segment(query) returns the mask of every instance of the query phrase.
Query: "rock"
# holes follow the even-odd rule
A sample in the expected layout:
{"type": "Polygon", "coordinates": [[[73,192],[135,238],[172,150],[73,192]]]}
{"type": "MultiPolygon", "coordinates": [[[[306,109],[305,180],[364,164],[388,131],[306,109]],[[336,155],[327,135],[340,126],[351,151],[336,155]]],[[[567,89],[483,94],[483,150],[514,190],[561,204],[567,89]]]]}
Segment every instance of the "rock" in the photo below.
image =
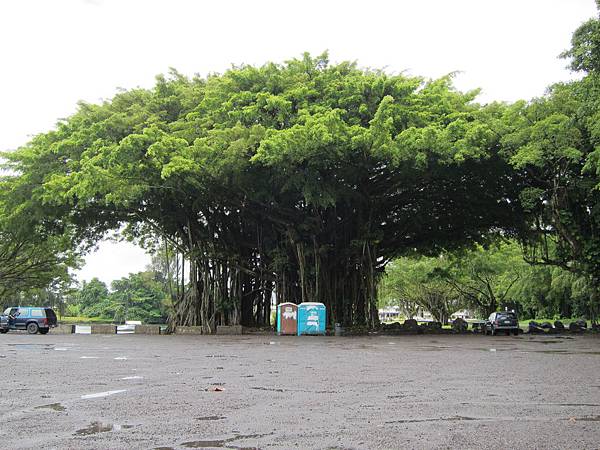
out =
{"type": "Polygon", "coordinates": [[[90,329],[91,330],[91,334],[117,334],[117,327],[116,325],[108,324],[91,324],[90,329]]]}
{"type": "Polygon", "coordinates": [[[485,325],[485,323],[481,322],[473,322],[471,326],[474,333],[480,333],[482,332],[485,325]]]}
{"type": "Polygon", "coordinates": [[[576,322],[571,322],[569,325],[569,331],[574,333],[578,333],[583,331],[583,328],[575,321],[576,322]]]}
{"type": "Polygon", "coordinates": [[[418,331],[419,327],[417,321],[414,319],[408,319],[406,320],[405,320],[402,326],[403,329],[409,331],[418,331]]]}
{"type": "Polygon", "coordinates": [[[441,330],[442,328],[442,323],[440,322],[427,322],[426,325],[426,327],[432,330],[441,330]]]}
{"type": "Polygon", "coordinates": [[[543,322],[540,326],[541,328],[546,329],[552,329],[553,327],[551,323],[549,322],[543,322]]]}
{"type": "Polygon", "coordinates": [[[462,333],[467,331],[468,327],[468,322],[461,318],[456,318],[452,323],[452,328],[455,332],[462,333]]]}
{"type": "Polygon", "coordinates": [[[176,334],[195,335],[199,335],[203,334],[203,331],[202,326],[177,326],[175,330],[176,334]]]}
{"type": "Polygon", "coordinates": [[[160,326],[158,325],[136,325],[135,328],[134,333],[137,334],[149,334],[156,335],[160,334],[160,326]]]}
{"type": "Polygon", "coordinates": [[[529,333],[532,334],[544,334],[545,332],[544,328],[541,327],[541,324],[538,323],[534,321],[530,321],[529,324],[529,333]]]}
{"type": "Polygon", "coordinates": [[[585,320],[580,319],[575,321],[575,323],[582,329],[587,329],[587,322],[585,320]]]}
{"type": "Polygon", "coordinates": [[[239,335],[243,334],[242,325],[236,325],[224,326],[218,325],[217,328],[216,334],[219,335],[239,335]]]}
{"type": "Polygon", "coordinates": [[[555,330],[556,329],[560,331],[564,331],[565,330],[565,326],[564,325],[561,321],[557,320],[554,323],[555,330]]]}

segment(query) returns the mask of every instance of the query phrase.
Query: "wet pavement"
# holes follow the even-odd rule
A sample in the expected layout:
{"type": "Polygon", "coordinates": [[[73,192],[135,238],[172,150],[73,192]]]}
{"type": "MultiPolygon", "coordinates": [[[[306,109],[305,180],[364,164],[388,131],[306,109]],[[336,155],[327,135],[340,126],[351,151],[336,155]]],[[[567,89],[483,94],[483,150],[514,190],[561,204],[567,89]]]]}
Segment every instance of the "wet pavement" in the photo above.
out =
{"type": "Polygon", "coordinates": [[[600,338],[593,336],[387,336],[347,338],[333,337],[80,335],[33,336],[13,333],[0,336],[2,387],[0,391],[0,447],[13,449],[41,447],[49,449],[180,449],[197,448],[272,449],[471,448],[598,448],[600,441],[600,338]]]}

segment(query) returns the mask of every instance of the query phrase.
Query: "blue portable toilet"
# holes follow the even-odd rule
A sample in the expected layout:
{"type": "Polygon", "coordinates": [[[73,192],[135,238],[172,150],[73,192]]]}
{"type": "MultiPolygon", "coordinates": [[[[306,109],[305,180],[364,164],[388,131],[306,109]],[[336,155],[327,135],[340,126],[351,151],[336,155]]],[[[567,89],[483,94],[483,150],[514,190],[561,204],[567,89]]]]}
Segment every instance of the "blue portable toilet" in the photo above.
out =
{"type": "Polygon", "coordinates": [[[305,335],[325,335],[326,319],[326,308],[323,303],[309,302],[298,304],[298,336],[305,335]]]}

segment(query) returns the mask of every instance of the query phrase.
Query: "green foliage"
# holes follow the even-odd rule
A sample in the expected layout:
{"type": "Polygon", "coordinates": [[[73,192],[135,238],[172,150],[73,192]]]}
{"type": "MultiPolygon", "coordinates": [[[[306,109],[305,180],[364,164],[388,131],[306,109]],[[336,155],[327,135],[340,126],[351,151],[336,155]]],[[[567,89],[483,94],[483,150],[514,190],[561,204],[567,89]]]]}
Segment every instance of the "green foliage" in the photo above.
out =
{"type": "Polygon", "coordinates": [[[458,310],[464,305],[457,293],[441,274],[447,272],[451,262],[444,256],[439,257],[403,257],[393,261],[386,267],[386,276],[382,279],[380,287],[380,303],[389,306],[399,306],[402,312],[409,318],[415,316],[418,308],[430,311],[436,320],[446,324],[450,315],[458,310]]]}
{"type": "Polygon", "coordinates": [[[375,324],[377,317],[375,308],[376,284],[388,259],[417,250],[430,253],[485,239],[489,231],[503,228],[507,235],[517,231],[517,186],[499,150],[498,123],[502,121],[503,108],[497,105],[484,108],[472,102],[478,92],[461,93],[453,89],[451,76],[430,80],[359,69],[354,63],[329,64],[327,54],[313,57],[307,54],[282,64],[235,67],[221,75],[189,79],[177,73],[158,77],[154,89],[123,92],[101,105],[81,104],[77,113],[17,151],[6,155],[8,168],[17,175],[8,179],[11,212],[32,214],[43,227],[69,224],[75,242],[91,245],[107,231],[128,223],[128,236],[145,242],[158,235],[169,242],[187,261],[192,275],[189,288],[174,301],[174,322],[203,325],[212,330],[217,323],[268,324],[271,292],[281,301],[323,300],[329,308],[331,320],[349,324],[375,324]]]}
{"type": "Polygon", "coordinates": [[[561,57],[570,59],[570,68],[575,71],[594,72],[600,71],[600,20],[595,18],[589,20],[584,23],[574,32],[571,42],[571,48],[561,54],[561,57]]]}
{"type": "Polygon", "coordinates": [[[121,323],[127,320],[140,320],[146,323],[164,322],[166,318],[166,311],[169,303],[168,296],[159,280],[158,274],[151,271],[136,273],[112,282],[110,292],[105,283],[96,278],[84,283],[79,291],[74,294],[72,302],[67,308],[68,315],[73,316],[83,315],[90,318],[99,318],[121,323]]]}

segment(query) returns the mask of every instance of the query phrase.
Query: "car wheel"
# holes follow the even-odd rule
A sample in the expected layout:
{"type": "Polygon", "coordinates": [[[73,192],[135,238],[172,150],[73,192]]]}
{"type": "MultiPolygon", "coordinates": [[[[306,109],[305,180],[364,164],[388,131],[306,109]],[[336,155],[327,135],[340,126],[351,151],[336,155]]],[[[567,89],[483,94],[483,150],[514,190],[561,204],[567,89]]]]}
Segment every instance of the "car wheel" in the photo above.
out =
{"type": "Polygon", "coordinates": [[[28,333],[31,334],[37,334],[39,327],[37,323],[32,323],[34,322],[27,324],[27,326],[26,328],[28,333]]]}
{"type": "Polygon", "coordinates": [[[6,329],[0,329],[0,333],[3,334],[5,334],[10,330],[6,329]]]}
{"type": "Polygon", "coordinates": [[[47,329],[39,329],[40,334],[44,335],[48,333],[49,331],[49,329],[45,328],[47,329]]]}
{"type": "Polygon", "coordinates": [[[514,335],[517,336],[519,335],[519,329],[515,329],[513,332],[514,335]]]}

